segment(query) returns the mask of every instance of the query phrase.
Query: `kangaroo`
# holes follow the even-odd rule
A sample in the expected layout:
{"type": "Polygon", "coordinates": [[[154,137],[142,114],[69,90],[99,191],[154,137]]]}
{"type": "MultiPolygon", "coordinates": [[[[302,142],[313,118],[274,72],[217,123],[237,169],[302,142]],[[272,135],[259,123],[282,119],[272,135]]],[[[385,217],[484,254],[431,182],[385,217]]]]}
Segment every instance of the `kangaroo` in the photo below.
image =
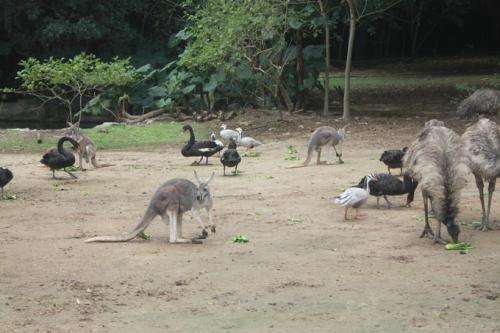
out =
{"type": "Polygon", "coordinates": [[[342,159],[342,144],[345,138],[347,125],[344,126],[344,127],[338,130],[332,127],[326,126],[322,126],[318,128],[311,134],[308,145],[308,152],[307,157],[303,164],[289,167],[287,168],[298,168],[307,166],[311,160],[315,150],[317,153],[317,164],[324,164],[328,161],[320,162],[322,147],[331,145],[335,151],[337,157],[338,157],[340,165],[345,162],[342,159]],[[337,150],[336,147],[338,144],[340,147],[340,154],[337,150]]]}
{"type": "Polygon", "coordinates": [[[209,221],[209,226],[212,232],[216,233],[216,228],[213,222],[211,212],[213,201],[209,186],[215,174],[214,172],[206,181],[201,181],[195,171],[194,173],[199,186],[186,179],[182,179],[178,178],[170,180],[160,186],[153,196],[145,213],[139,224],[130,232],[122,236],[101,236],[95,237],[85,240],[85,242],[125,242],[134,239],[140,232],[145,230],[157,215],[161,216],[163,222],[169,226],[169,243],[193,243],[200,244],[201,240],[207,237],[208,233],[199,213],[202,208],[207,209],[209,221]],[[196,220],[199,222],[202,228],[202,234],[198,237],[192,239],[182,238],[182,216],[186,211],[191,211],[196,220]]]}
{"type": "Polygon", "coordinates": [[[82,133],[79,126],[79,122],[72,124],[68,122],[66,123],[70,126],[68,127],[67,134],[78,142],[81,148],[78,152],[79,158],[79,166],[82,171],[86,171],[82,163],[83,157],[88,165],[90,163],[96,168],[113,166],[115,164],[97,164],[96,157],[97,147],[93,141],[87,136],[82,133]]]}

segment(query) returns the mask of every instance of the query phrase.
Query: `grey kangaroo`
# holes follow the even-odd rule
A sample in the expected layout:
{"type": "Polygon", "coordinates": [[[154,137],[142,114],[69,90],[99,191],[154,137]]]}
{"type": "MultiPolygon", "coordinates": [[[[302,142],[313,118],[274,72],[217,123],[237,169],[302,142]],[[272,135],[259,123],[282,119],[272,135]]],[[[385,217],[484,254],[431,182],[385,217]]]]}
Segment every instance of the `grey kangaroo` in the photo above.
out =
{"type": "Polygon", "coordinates": [[[145,230],[157,215],[161,216],[163,222],[169,226],[169,243],[201,243],[200,239],[206,238],[208,233],[199,213],[202,208],[207,209],[209,221],[209,227],[214,234],[216,230],[215,224],[213,223],[211,211],[213,202],[209,186],[214,176],[215,172],[205,181],[201,181],[195,171],[194,173],[198,184],[197,186],[189,180],[176,178],[168,181],[160,186],[153,196],[147,209],[140,223],[130,232],[122,236],[99,236],[88,239],[84,242],[125,242],[134,239],[140,232],[145,230]],[[183,214],[190,210],[197,221],[199,222],[202,228],[202,234],[198,237],[192,239],[182,238],[182,220],[183,214]]]}
{"type": "Polygon", "coordinates": [[[96,157],[97,147],[93,141],[87,136],[82,133],[79,126],[79,122],[72,124],[68,122],[66,123],[70,126],[68,127],[67,134],[78,142],[80,146],[80,150],[78,151],[79,159],[79,165],[81,170],[83,171],[87,170],[83,166],[82,161],[84,158],[87,164],[91,163],[95,168],[99,168],[104,167],[113,166],[113,164],[97,164],[96,157]]]}
{"type": "Polygon", "coordinates": [[[324,146],[332,146],[339,160],[339,163],[344,163],[342,159],[342,144],[345,138],[347,125],[344,126],[344,127],[338,130],[332,127],[326,126],[322,126],[318,128],[311,134],[308,145],[308,150],[307,157],[303,164],[289,167],[290,168],[295,168],[304,167],[308,165],[312,158],[314,151],[318,152],[317,153],[317,164],[323,164],[328,161],[321,162],[321,151],[324,146]],[[339,152],[337,150],[336,145],[340,146],[339,152]]]}

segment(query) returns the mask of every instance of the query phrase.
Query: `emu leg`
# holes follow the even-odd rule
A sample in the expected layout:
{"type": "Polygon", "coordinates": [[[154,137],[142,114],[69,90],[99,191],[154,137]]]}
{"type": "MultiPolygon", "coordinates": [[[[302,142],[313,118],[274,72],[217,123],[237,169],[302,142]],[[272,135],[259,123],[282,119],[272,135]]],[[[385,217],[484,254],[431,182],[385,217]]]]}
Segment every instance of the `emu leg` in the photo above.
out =
{"type": "Polygon", "coordinates": [[[433,242],[434,244],[439,243],[445,245],[448,243],[442,239],[440,235],[441,231],[441,223],[442,222],[438,221],[437,230],[436,234],[434,235],[433,242]]]}
{"type": "Polygon", "coordinates": [[[400,176],[403,176],[402,168],[400,168],[400,176]]]}
{"type": "Polygon", "coordinates": [[[391,204],[386,195],[384,195],[384,198],[387,203],[388,208],[390,209],[391,208],[391,204]]]}
{"type": "Polygon", "coordinates": [[[474,174],[476,182],[476,185],[478,189],[479,193],[479,198],[481,203],[482,213],[482,222],[480,226],[479,225],[479,229],[483,230],[484,226],[487,225],[487,219],[485,206],[484,199],[484,183],[482,177],[478,175],[474,174]]]}
{"type": "Polygon", "coordinates": [[[434,236],[434,234],[430,226],[428,219],[428,198],[424,193],[423,198],[424,204],[425,226],[420,238],[426,237],[430,238],[434,236]]]}
{"type": "Polygon", "coordinates": [[[53,174],[52,177],[54,179],[56,179],[55,174],[55,169],[52,169],[53,174]]]}
{"type": "Polygon", "coordinates": [[[1,190],[1,195],[0,199],[1,201],[4,197],[4,187],[2,187],[1,190]]]}
{"type": "Polygon", "coordinates": [[[491,228],[489,227],[490,217],[490,213],[492,198],[495,188],[496,182],[496,178],[493,179],[489,181],[488,192],[488,202],[486,219],[483,223],[481,228],[479,229],[482,231],[486,231],[491,228]]]}
{"type": "Polygon", "coordinates": [[[227,166],[223,165],[223,175],[226,176],[225,171],[226,167],[227,166]]]}
{"type": "Polygon", "coordinates": [[[377,196],[377,209],[380,209],[379,201],[380,197],[377,196]]]}

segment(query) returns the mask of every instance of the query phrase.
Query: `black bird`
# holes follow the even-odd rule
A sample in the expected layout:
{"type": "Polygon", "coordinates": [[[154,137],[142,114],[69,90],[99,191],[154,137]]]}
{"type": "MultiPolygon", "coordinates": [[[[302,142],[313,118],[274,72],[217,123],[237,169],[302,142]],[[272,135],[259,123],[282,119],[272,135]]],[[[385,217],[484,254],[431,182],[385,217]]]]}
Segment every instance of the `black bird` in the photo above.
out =
{"type": "MultiPolygon", "coordinates": [[[[406,204],[407,207],[409,207],[414,198],[414,193],[419,183],[412,179],[409,175],[405,174],[402,181],[397,177],[390,174],[379,173],[372,175],[372,179],[369,185],[370,187],[370,195],[377,196],[377,207],[379,207],[379,202],[380,196],[383,196],[387,203],[390,209],[391,204],[387,198],[387,196],[408,194],[406,204]]],[[[366,188],[366,176],[364,176],[356,187],[362,188],[366,188]]]]}
{"type": "MultiPolygon", "coordinates": [[[[74,151],[78,152],[80,146],[77,141],[69,137],[62,137],[58,142],[57,149],[52,149],[43,155],[42,159],[39,161],[43,164],[47,166],[52,170],[53,174],[53,178],[55,179],[55,170],[63,169],[72,166],[75,162],[75,158],[74,154],[64,149],[63,144],[67,141],[73,144],[74,151]]],[[[64,170],[67,173],[73,178],[77,178],[74,174],[68,171],[64,170]]]]}
{"type": "Polygon", "coordinates": [[[187,144],[183,147],[181,151],[182,155],[186,157],[197,156],[201,156],[200,160],[196,163],[200,164],[204,156],[206,159],[206,164],[208,164],[208,158],[223,149],[223,146],[219,146],[216,142],[208,140],[202,141],[196,141],[192,127],[189,125],[183,125],[183,131],[190,131],[190,138],[187,144]]]}
{"type": "Polygon", "coordinates": [[[1,200],[4,196],[4,186],[8,184],[13,178],[13,174],[9,169],[0,167],[0,182],[1,194],[0,198],[1,200]]]}
{"type": "Polygon", "coordinates": [[[224,152],[221,157],[220,160],[224,168],[224,177],[225,175],[225,168],[228,167],[235,167],[235,172],[237,172],[237,168],[239,163],[241,162],[241,158],[237,150],[237,147],[235,141],[231,138],[230,137],[228,147],[224,152]]]}
{"type": "Polygon", "coordinates": [[[405,154],[408,149],[408,147],[404,147],[403,149],[399,150],[400,149],[388,150],[384,151],[381,156],[379,160],[385,164],[387,165],[389,174],[391,174],[390,169],[393,168],[400,168],[401,172],[401,176],[402,174],[402,161],[405,154]]]}

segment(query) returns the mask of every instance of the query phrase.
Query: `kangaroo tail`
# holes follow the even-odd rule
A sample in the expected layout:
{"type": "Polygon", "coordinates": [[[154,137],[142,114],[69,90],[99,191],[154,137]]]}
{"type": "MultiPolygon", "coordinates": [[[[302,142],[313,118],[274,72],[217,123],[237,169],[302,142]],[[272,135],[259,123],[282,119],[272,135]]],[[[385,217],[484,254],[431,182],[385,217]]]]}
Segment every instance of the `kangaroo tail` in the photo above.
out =
{"type": "Polygon", "coordinates": [[[303,163],[302,166],[307,166],[311,160],[312,156],[316,146],[312,139],[311,139],[308,146],[307,158],[306,159],[303,163]]]}
{"type": "Polygon", "coordinates": [[[96,168],[100,168],[105,167],[114,166],[114,164],[98,164],[95,157],[91,159],[91,161],[92,165],[96,168]]]}
{"type": "Polygon", "coordinates": [[[130,232],[124,235],[120,236],[99,236],[91,238],[85,240],[86,243],[95,242],[126,242],[131,240],[135,238],[140,232],[145,230],[156,216],[157,215],[151,204],[146,211],[140,223],[130,232]]]}

